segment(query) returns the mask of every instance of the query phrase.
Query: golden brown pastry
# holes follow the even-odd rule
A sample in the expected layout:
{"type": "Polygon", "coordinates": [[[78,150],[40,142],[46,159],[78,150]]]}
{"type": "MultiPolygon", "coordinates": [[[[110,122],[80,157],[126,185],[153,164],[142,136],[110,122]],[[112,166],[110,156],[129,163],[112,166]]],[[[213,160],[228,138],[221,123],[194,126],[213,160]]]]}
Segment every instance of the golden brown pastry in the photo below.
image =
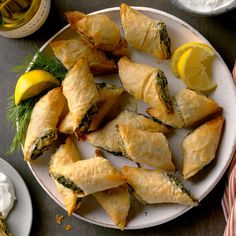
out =
{"type": "Polygon", "coordinates": [[[171,54],[170,48],[171,46],[171,42],[167,32],[166,26],[164,22],[150,18],[135,10],[124,3],[122,3],[120,8],[120,12],[122,27],[125,35],[125,39],[127,40],[130,45],[137,49],[151,54],[160,59],[166,59],[170,58],[171,54]]]}
{"type": "Polygon", "coordinates": [[[3,236],[13,236],[9,231],[8,227],[5,221],[2,216],[1,211],[0,214],[0,235],[3,236]]]}
{"type": "Polygon", "coordinates": [[[106,85],[105,83],[100,83],[102,84],[96,84],[99,95],[98,106],[98,110],[96,114],[92,117],[91,123],[89,127],[88,131],[93,131],[97,129],[102,121],[103,121],[103,119],[106,115],[113,107],[118,100],[123,91],[123,88],[118,88],[114,86],[110,85],[106,85]]]}
{"type": "Polygon", "coordinates": [[[186,137],[183,141],[182,145],[183,165],[183,174],[185,179],[187,179],[194,175],[206,165],[210,163],[214,159],[221,135],[224,119],[222,116],[219,116],[205,123],[199,127],[186,137]]]}
{"type": "Polygon", "coordinates": [[[170,171],[174,171],[175,167],[171,160],[172,156],[167,139],[162,133],[158,132],[150,132],[141,130],[129,125],[119,124],[118,128],[121,142],[124,150],[123,152],[132,160],[137,163],[145,164],[170,171]]]}
{"type": "Polygon", "coordinates": [[[135,197],[140,201],[144,203],[154,204],[157,203],[176,203],[186,205],[197,205],[196,201],[184,187],[176,178],[169,174],[161,170],[149,170],[142,168],[136,168],[134,167],[122,166],[121,171],[129,185],[131,186],[134,192],[135,197]]]}
{"type": "Polygon", "coordinates": [[[120,124],[125,124],[137,128],[151,132],[160,132],[165,133],[169,132],[169,129],[163,125],[160,124],[144,116],[145,115],[138,114],[134,112],[128,111],[124,111],[118,116],[113,120],[109,122],[103,127],[96,131],[91,133],[86,136],[86,140],[96,147],[97,147],[112,153],[115,155],[123,155],[123,146],[120,142],[120,139],[116,126],[120,124]]]}
{"type": "MultiPolygon", "coordinates": [[[[116,103],[123,91],[123,89],[121,88],[117,88],[113,86],[105,85],[107,84],[103,83],[101,84],[96,84],[99,96],[99,98],[97,104],[97,113],[92,117],[91,122],[89,126],[88,131],[93,131],[97,129],[105,116],[113,107],[115,103],[116,103]]],[[[60,123],[58,127],[59,132],[67,134],[73,134],[73,128],[74,126],[73,119],[70,113],[68,113],[60,123]]]]}
{"type": "Polygon", "coordinates": [[[160,69],[143,64],[134,63],[126,57],[124,57],[119,60],[118,64],[119,68],[119,75],[122,83],[125,89],[138,100],[143,100],[148,104],[155,108],[162,107],[168,112],[172,112],[172,105],[168,89],[168,82],[164,74],[160,69]]]}
{"type": "Polygon", "coordinates": [[[81,37],[79,37],[75,39],[63,40],[53,41],[50,45],[55,55],[63,64],[68,70],[72,68],[80,58],[87,58],[91,72],[96,75],[101,74],[112,73],[117,71],[117,65],[116,65],[114,60],[110,59],[107,58],[106,53],[98,49],[92,47],[92,45],[87,41],[81,37]]]}
{"type": "Polygon", "coordinates": [[[148,108],[146,112],[153,117],[163,123],[170,126],[177,128],[190,127],[201,121],[211,115],[222,111],[222,107],[219,106],[214,100],[199,92],[194,91],[186,88],[179,92],[174,98],[172,103],[173,105],[173,111],[168,113],[162,107],[154,108],[148,108]]]}
{"type": "Polygon", "coordinates": [[[74,125],[73,118],[70,112],[69,111],[59,124],[58,126],[58,130],[60,133],[69,134],[71,135],[74,134],[74,125]]]}
{"type": "Polygon", "coordinates": [[[74,11],[72,12],[66,12],[65,14],[70,25],[77,31],[82,34],[93,44],[95,48],[99,48],[106,51],[114,51],[118,45],[121,39],[120,32],[118,25],[114,22],[107,16],[103,14],[89,15],[84,14],[78,11],[74,11]]]}
{"type": "Polygon", "coordinates": [[[181,91],[175,96],[176,102],[181,113],[184,121],[185,127],[189,127],[207,117],[212,114],[222,111],[222,107],[219,106],[214,100],[199,92],[194,91],[189,89],[185,89],[181,91]]]}
{"type": "Polygon", "coordinates": [[[72,116],[74,125],[73,129],[79,139],[87,132],[93,115],[97,112],[97,108],[99,96],[96,85],[94,81],[93,76],[89,70],[88,63],[86,59],[79,59],[75,65],[67,74],[62,84],[63,89],[63,93],[67,99],[68,103],[69,110],[72,116]]]}
{"type": "Polygon", "coordinates": [[[62,112],[66,100],[62,92],[61,86],[51,90],[38,101],[35,105],[33,109],[27,131],[24,146],[24,161],[32,161],[41,155],[49,146],[53,141],[57,139],[57,131],[56,127],[60,116],[62,112]]]}
{"type": "MultiPolygon", "coordinates": [[[[54,173],[56,170],[62,168],[67,165],[75,162],[81,159],[78,152],[77,148],[75,146],[71,137],[68,137],[65,142],[66,143],[61,145],[58,149],[51,157],[49,168],[49,173],[54,173]]],[[[54,180],[56,184],[56,186],[60,194],[61,194],[69,216],[77,209],[80,207],[81,201],[82,199],[78,197],[77,196],[71,189],[67,188],[61,184],[56,181],[57,180],[53,178],[54,180]]]]}
{"type": "Polygon", "coordinates": [[[105,210],[107,213],[112,219],[115,224],[123,231],[126,224],[126,220],[128,215],[128,213],[130,206],[130,198],[127,186],[125,185],[118,186],[120,187],[110,189],[95,193],[93,195],[99,203],[105,210]]]}
{"type": "Polygon", "coordinates": [[[176,103],[174,99],[172,103],[173,105],[173,110],[172,112],[168,112],[161,106],[157,108],[151,108],[151,107],[146,110],[147,113],[155,119],[160,122],[166,125],[176,128],[182,128],[184,125],[184,120],[183,120],[181,112],[178,109],[178,105],[177,107],[176,103]]]}
{"type": "Polygon", "coordinates": [[[117,187],[125,182],[124,181],[122,176],[108,160],[97,154],[95,157],[89,159],[78,161],[76,162],[51,171],[51,175],[57,180],[57,182],[70,189],[79,197],[83,197],[90,194],[108,189],[117,187]]]}

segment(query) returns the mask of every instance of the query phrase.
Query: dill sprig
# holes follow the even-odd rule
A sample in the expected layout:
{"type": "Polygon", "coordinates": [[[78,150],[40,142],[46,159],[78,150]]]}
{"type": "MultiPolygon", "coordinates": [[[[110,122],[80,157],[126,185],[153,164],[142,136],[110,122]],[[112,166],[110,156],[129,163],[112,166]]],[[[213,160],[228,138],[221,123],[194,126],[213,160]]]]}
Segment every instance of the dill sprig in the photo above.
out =
{"type": "MultiPolygon", "coordinates": [[[[15,101],[14,96],[8,99],[6,116],[7,120],[11,122],[14,128],[16,128],[16,133],[11,145],[8,150],[8,154],[12,153],[21,147],[21,145],[24,141],[27,129],[30,119],[33,108],[36,103],[45,93],[45,91],[37,96],[28,99],[24,101],[17,105],[15,105],[15,101]]],[[[12,71],[18,74],[23,74],[28,71],[35,69],[39,69],[47,71],[54,75],[59,81],[63,81],[67,72],[67,70],[60,61],[55,58],[51,58],[39,51],[35,56],[30,55],[25,58],[22,62],[22,64],[17,66],[12,69],[12,71]]]]}

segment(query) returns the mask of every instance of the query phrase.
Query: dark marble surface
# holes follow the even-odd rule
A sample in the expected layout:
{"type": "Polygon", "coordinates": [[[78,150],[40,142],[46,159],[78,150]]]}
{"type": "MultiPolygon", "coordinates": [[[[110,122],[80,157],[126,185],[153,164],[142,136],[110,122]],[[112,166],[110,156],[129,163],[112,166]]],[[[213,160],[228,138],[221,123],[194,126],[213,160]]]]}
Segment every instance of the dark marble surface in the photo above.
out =
{"type": "MultiPolygon", "coordinates": [[[[10,144],[15,132],[5,118],[5,109],[7,100],[13,93],[17,77],[9,71],[13,66],[19,64],[24,57],[30,54],[35,46],[39,47],[61,28],[66,25],[66,21],[63,15],[65,11],[78,9],[77,10],[87,13],[109,7],[119,6],[122,1],[112,0],[75,1],[69,0],[53,0],[50,14],[48,19],[44,25],[34,34],[23,39],[7,39],[0,37],[0,121],[0,156],[5,159],[16,168],[26,182],[30,192],[33,204],[34,216],[31,234],[32,236],[75,235],[126,235],[177,235],[185,236],[194,235],[222,235],[224,230],[225,224],[220,202],[223,193],[224,183],[224,178],[220,181],[210,194],[201,202],[199,207],[194,208],[185,214],[170,222],[159,226],[146,229],[121,232],[117,230],[107,229],[84,222],[73,217],[69,218],[65,217],[65,223],[70,223],[73,227],[72,232],[66,232],[61,225],[57,225],[54,220],[56,214],[66,214],[46,193],[40,186],[34,178],[24,160],[21,151],[10,156],[5,155],[10,144]]],[[[206,37],[220,54],[231,71],[236,55],[236,12],[235,10],[223,15],[212,17],[203,17],[195,16],[180,10],[167,0],[147,0],[143,1],[139,0],[125,1],[130,5],[151,7],[165,11],[178,17],[190,24],[206,37]]]]}

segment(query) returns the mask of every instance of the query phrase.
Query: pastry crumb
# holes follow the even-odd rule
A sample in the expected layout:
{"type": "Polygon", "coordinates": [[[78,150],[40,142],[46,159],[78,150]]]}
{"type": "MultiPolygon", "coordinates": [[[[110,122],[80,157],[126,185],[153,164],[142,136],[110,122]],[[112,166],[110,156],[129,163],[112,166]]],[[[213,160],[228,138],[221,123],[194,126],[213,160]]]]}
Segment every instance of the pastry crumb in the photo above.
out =
{"type": "Polygon", "coordinates": [[[55,218],[57,224],[61,225],[64,219],[64,216],[59,214],[57,214],[55,218]]]}
{"type": "Polygon", "coordinates": [[[72,226],[69,224],[68,223],[65,227],[64,225],[64,229],[67,231],[71,231],[72,230],[72,226]]]}

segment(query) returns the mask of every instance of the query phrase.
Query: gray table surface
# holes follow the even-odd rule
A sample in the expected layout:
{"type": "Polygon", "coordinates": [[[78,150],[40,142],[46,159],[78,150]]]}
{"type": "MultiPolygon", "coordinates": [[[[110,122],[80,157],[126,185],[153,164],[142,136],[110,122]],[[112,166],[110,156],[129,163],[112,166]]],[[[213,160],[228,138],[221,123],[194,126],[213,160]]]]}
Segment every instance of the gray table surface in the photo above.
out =
{"type": "MultiPolygon", "coordinates": [[[[114,235],[186,235],[222,235],[224,230],[225,224],[224,218],[220,203],[224,187],[224,177],[212,191],[200,204],[200,206],[193,209],[176,219],[162,225],[146,229],[121,232],[117,230],[108,229],[87,223],[74,217],[65,217],[65,223],[70,223],[73,227],[72,231],[66,232],[61,225],[57,225],[54,220],[56,214],[61,214],[66,215],[65,211],[58,206],[46,193],[37,182],[34,178],[27,165],[23,160],[21,151],[10,156],[5,155],[10,144],[15,132],[5,118],[5,109],[7,99],[13,94],[15,84],[17,79],[15,75],[10,72],[10,68],[20,63],[23,58],[31,53],[33,48],[39,47],[61,28],[67,24],[63,14],[67,10],[78,10],[86,13],[110,7],[119,6],[122,1],[114,0],[75,1],[69,0],[52,0],[52,5],[49,17],[44,25],[37,32],[32,35],[22,39],[8,39],[0,37],[0,132],[0,157],[6,159],[10,164],[16,168],[26,182],[31,195],[33,205],[34,217],[31,231],[31,235],[49,236],[56,235],[114,235]]],[[[235,10],[223,15],[212,17],[201,17],[192,15],[182,11],[166,0],[137,0],[129,1],[125,1],[130,5],[151,7],[165,11],[178,17],[190,24],[207,38],[221,55],[231,71],[232,69],[236,55],[236,12],[235,10]]]]}

